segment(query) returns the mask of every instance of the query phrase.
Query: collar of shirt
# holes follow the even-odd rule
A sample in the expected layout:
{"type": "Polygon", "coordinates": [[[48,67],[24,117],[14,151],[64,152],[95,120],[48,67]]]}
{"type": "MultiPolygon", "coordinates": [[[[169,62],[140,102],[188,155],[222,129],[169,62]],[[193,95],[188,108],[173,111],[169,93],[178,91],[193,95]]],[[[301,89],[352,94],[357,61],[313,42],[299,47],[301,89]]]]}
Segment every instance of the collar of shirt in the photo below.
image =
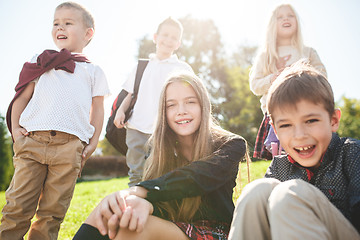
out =
{"type": "Polygon", "coordinates": [[[178,62],[178,58],[176,54],[171,55],[169,58],[161,60],[158,58],[157,57],[155,53],[151,53],[149,56],[149,57],[152,61],[161,62],[165,62],[174,63],[178,62]]]}
{"type": "MultiPolygon", "coordinates": [[[[310,168],[301,166],[301,165],[294,160],[290,155],[287,156],[289,161],[290,162],[297,167],[300,168],[304,169],[306,171],[308,180],[310,181],[314,175],[314,171],[310,168]]],[[[325,153],[321,158],[320,162],[322,165],[324,158],[325,153]]]]}

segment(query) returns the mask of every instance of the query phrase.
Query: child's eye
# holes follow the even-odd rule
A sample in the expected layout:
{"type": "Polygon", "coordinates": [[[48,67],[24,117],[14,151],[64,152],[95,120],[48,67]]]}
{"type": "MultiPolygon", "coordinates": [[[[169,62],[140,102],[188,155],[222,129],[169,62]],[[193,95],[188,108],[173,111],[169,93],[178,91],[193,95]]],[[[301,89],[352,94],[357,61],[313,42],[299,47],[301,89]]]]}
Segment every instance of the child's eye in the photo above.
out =
{"type": "Polygon", "coordinates": [[[167,103],[166,108],[170,108],[175,106],[175,104],[168,104],[167,103]]]}
{"type": "Polygon", "coordinates": [[[66,25],[72,25],[72,23],[70,22],[66,22],[66,25]]]}
{"type": "Polygon", "coordinates": [[[289,124],[281,124],[280,123],[279,128],[286,128],[292,126],[289,124]]]}
{"type": "Polygon", "coordinates": [[[59,24],[58,23],[54,23],[53,26],[58,26],[59,24]]]}
{"type": "Polygon", "coordinates": [[[314,123],[320,121],[317,119],[310,119],[305,122],[307,123],[314,123]]]}

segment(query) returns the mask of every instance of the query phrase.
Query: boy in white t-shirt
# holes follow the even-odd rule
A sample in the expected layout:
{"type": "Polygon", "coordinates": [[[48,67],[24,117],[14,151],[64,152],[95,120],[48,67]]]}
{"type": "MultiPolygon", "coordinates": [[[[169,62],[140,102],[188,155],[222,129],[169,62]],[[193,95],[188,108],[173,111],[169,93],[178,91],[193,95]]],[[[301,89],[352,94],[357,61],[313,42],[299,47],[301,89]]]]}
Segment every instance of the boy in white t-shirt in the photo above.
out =
{"type": "Polygon", "coordinates": [[[115,116],[114,123],[119,129],[126,125],[127,131],[126,138],[126,142],[128,149],[126,156],[126,161],[129,168],[129,181],[128,185],[131,187],[140,182],[142,178],[146,152],[144,147],[151,134],[153,133],[154,124],[158,111],[158,103],[163,83],[173,74],[180,71],[192,71],[192,69],[187,63],[180,61],[174,53],[181,45],[181,39],[183,28],[179,21],[169,17],[162,22],[158,27],[157,31],[154,35],[153,39],[156,46],[156,50],[155,54],[151,54],[149,62],[144,72],[140,85],[136,103],[134,107],[132,116],[125,125],[125,113],[129,106],[134,87],[136,69],[135,67],[122,87],[129,93],[120,106],[115,116]]]}
{"type": "Polygon", "coordinates": [[[0,239],[22,239],[30,227],[28,239],[57,239],[59,229],[71,201],[76,181],[86,161],[96,148],[103,123],[104,113],[103,98],[110,93],[105,75],[101,68],[89,62],[84,56],[79,54],[90,41],[94,33],[94,21],[90,13],[80,5],[72,2],[66,2],[59,5],[55,10],[52,35],[55,44],[62,51],[46,50],[30,63],[25,63],[16,88],[17,92],[9,107],[7,115],[7,122],[14,141],[14,155],[13,160],[15,168],[14,176],[6,193],[7,202],[2,211],[3,216],[0,227],[0,239]],[[36,219],[31,225],[31,220],[36,212],[36,219]]]}

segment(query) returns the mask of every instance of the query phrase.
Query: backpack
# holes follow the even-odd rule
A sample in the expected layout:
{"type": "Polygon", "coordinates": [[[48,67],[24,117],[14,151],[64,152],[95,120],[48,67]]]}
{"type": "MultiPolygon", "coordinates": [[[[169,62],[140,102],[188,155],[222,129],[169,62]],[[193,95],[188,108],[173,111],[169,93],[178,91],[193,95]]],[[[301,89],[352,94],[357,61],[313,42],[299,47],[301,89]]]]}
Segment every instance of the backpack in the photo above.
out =
{"type": "MultiPolygon", "coordinates": [[[[128,94],[127,90],[122,89],[112,104],[111,113],[107,123],[105,136],[111,145],[118,151],[125,156],[128,148],[126,144],[126,128],[117,128],[114,124],[114,119],[117,111],[124,99],[128,94]]],[[[137,97],[138,92],[143,73],[149,61],[148,59],[139,59],[136,74],[134,88],[131,101],[129,107],[125,113],[125,123],[131,117],[135,103],[136,103],[137,97]]]]}

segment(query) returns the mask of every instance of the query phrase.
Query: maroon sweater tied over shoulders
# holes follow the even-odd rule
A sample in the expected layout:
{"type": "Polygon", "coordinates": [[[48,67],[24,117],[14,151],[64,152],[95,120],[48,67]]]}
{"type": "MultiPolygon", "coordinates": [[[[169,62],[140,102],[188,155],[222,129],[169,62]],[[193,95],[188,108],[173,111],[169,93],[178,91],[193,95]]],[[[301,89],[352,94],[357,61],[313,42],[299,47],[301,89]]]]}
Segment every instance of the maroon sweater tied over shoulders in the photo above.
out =
{"type": "Polygon", "coordinates": [[[11,117],[12,107],[14,102],[21,94],[29,83],[39,77],[44,73],[54,68],[56,70],[62,70],[66,71],[70,73],[74,73],[75,67],[75,61],[82,62],[90,62],[84,55],[80,54],[71,54],[71,52],[66,49],[62,49],[60,52],[53,50],[46,50],[38,56],[36,63],[26,62],[23,67],[20,73],[19,80],[15,88],[16,93],[13,99],[10,103],[7,111],[6,118],[8,128],[11,134],[12,133],[11,122],[11,117]]]}

